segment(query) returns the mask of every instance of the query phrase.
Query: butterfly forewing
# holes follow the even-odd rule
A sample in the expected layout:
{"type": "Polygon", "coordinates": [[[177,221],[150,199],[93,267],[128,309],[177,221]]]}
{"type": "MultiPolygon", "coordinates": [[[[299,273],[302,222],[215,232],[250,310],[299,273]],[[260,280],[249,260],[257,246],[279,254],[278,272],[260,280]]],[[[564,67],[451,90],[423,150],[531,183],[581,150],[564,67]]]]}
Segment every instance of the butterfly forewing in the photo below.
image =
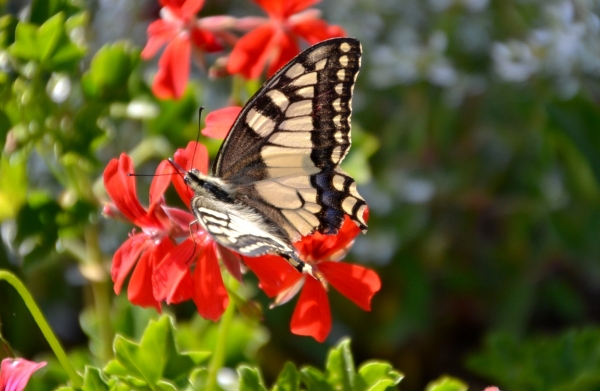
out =
{"type": "Polygon", "coordinates": [[[236,199],[262,213],[293,241],[316,230],[325,233],[337,233],[346,213],[365,231],[367,227],[362,215],[367,205],[357,192],[354,180],[338,167],[351,146],[350,127],[351,102],[354,85],[360,66],[361,47],[357,40],[350,38],[336,38],[315,45],[300,54],[268,80],[242,110],[223,144],[213,167],[213,175],[220,178],[233,187],[236,199]]]}

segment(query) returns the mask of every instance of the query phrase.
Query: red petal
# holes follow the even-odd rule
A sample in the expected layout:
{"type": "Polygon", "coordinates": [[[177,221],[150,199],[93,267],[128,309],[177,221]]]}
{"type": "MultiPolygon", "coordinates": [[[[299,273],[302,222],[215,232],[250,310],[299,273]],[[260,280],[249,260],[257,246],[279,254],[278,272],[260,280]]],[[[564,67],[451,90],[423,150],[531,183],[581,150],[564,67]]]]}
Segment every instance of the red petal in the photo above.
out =
{"type": "Polygon", "coordinates": [[[156,267],[152,276],[153,293],[155,298],[160,301],[164,301],[168,304],[181,302],[190,299],[193,294],[193,284],[190,269],[190,265],[195,256],[194,251],[196,247],[191,238],[188,238],[168,252],[168,253],[156,267]]]}
{"type": "Polygon", "coordinates": [[[177,25],[161,19],[151,23],[147,29],[148,41],[141,54],[142,59],[148,60],[153,57],[163,45],[175,38],[179,31],[177,25]]]}
{"type": "Polygon", "coordinates": [[[321,0],[255,0],[255,2],[269,14],[272,18],[281,19],[287,18],[293,14],[319,2],[321,0]]]}
{"type": "Polygon", "coordinates": [[[202,132],[202,134],[208,137],[220,139],[224,139],[227,135],[237,117],[241,111],[242,108],[237,106],[232,106],[213,111],[207,115],[205,121],[206,125],[202,132]]]}
{"type": "Polygon", "coordinates": [[[152,86],[152,90],[156,96],[162,99],[179,98],[183,95],[189,75],[190,69],[190,63],[191,45],[189,37],[184,34],[180,34],[168,44],[159,61],[159,70],[155,78],[152,86]]]}
{"type": "Polygon", "coordinates": [[[208,31],[197,28],[193,28],[191,31],[191,37],[192,41],[196,47],[206,52],[218,52],[224,49],[223,48],[216,35],[208,31]]]}
{"type": "Polygon", "coordinates": [[[324,342],[331,329],[331,317],[329,303],[326,291],[320,282],[309,276],[308,275],[292,317],[291,326],[291,332],[298,335],[311,336],[319,342],[324,342]]]}
{"type": "Polygon", "coordinates": [[[109,162],[104,172],[103,177],[106,190],[109,196],[120,211],[132,222],[141,227],[159,227],[162,225],[155,219],[151,219],[147,214],[146,210],[142,207],[137,198],[135,177],[127,175],[134,172],[133,163],[130,157],[122,153],[118,161],[114,158],[109,162]]]}
{"type": "Polygon", "coordinates": [[[261,74],[267,62],[272,55],[281,33],[280,31],[274,28],[272,24],[265,24],[246,34],[239,40],[233,49],[229,57],[227,66],[230,74],[240,74],[248,79],[257,79],[261,74]]]}
{"type": "Polygon", "coordinates": [[[4,358],[1,363],[0,368],[0,390],[5,391],[22,391],[26,386],[32,374],[37,370],[46,365],[46,362],[37,363],[25,359],[19,358],[15,359],[11,358],[4,358]]]}
{"type": "Polygon", "coordinates": [[[309,44],[313,45],[324,40],[336,37],[346,36],[345,32],[341,27],[333,25],[331,26],[321,19],[305,19],[300,22],[291,26],[292,31],[306,40],[309,44]]]}
{"type": "Polygon", "coordinates": [[[199,313],[203,318],[217,321],[226,309],[229,302],[229,298],[223,282],[214,245],[202,248],[193,276],[194,290],[193,300],[197,307],[199,313]]]}
{"type": "Polygon", "coordinates": [[[157,203],[161,201],[163,196],[171,181],[171,176],[168,174],[175,173],[172,167],[168,161],[162,161],[158,166],[152,181],[149,193],[149,199],[150,205],[149,209],[153,209],[157,203]]]}
{"type": "Polygon", "coordinates": [[[114,254],[111,269],[111,277],[114,284],[114,290],[116,294],[120,293],[123,284],[131,270],[139,258],[141,253],[150,245],[148,238],[145,234],[138,234],[129,238],[114,254]]]}
{"type": "Polygon", "coordinates": [[[170,221],[176,226],[177,230],[172,233],[177,237],[189,236],[189,227],[191,223],[196,219],[189,211],[185,211],[180,209],[163,206],[162,208],[165,213],[170,221]]]}
{"type": "Polygon", "coordinates": [[[204,0],[161,0],[162,5],[169,8],[174,14],[180,18],[185,19],[190,18],[200,11],[204,4],[204,0]]]}
{"type": "MultiPolygon", "coordinates": [[[[188,143],[185,149],[178,149],[174,155],[174,161],[184,169],[189,170],[192,168],[196,168],[202,173],[206,174],[208,171],[208,151],[204,145],[193,141],[188,143]]],[[[189,206],[190,201],[194,194],[192,190],[185,183],[183,179],[179,174],[171,179],[181,199],[189,206]]]]}
{"type": "Polygon", "coordinates": [[[305,9],[320,2],[320,0],[284,0],[285,8],[285,12],[286,18],[305,9]]]}
{"type": "Polygon", "coordinates": [[[140,257],[132,274],[127,288],[128,299],[131,303],[145,308],[150,307],[154,307],[159,313],[161,310],[160,302],[154,298],[152,284],[152,274],[155,266],[154,262],[156,258],[154,254],[158,247],[154,247],[153,249],[145,251],[140,257]]]}
{"type": "Polygon", "coordinates": [[[295,246],[304,258],[312,260],[336,260],[342,258],[346,253],[356,237],[361,231],[347,215],[342,226],[336,235],[325,235],[317,232],[311,235],[303,237],[301,241],[295,243],[295,246]]]}
{"type": "Polygon", "coordinates": [[[273,58],[269,65],[267,73],[268,78],[275,73],[288,62],[296,55],[300,52],[300,51],[296,42],[292,36],[288,34],[281,33],[280,38],[278,44],[276,48],[277,53],[273,55],[273,58]]]}
{"type": "Polygon", "coordinates": [[[217,244],[218,252],[223,263],[227,270],[235,279],[243,284],[241,263],[243,258],[238,254],[232,251],[221,245],[217,244]]]}
{"type": "Polygon", "coordinates": [[[318,269],[329,283],[337,290],[364,310],[370,311],[371,307],[371,300],[375,293],[379,291],[381,287],[381,282],[377,273],[370,269],[358,265],[339,262],[319,262],[318,269]]]}
{"type": "MultiPolygon", "coordinates": [[[[161,222],[161,226],[167,228],[173,225],[164,209],[165,205],[164,197],[163,196],[171,181],[171,175],[174,173],[174,169],[168,161],[162,161],[157,168],[150,187],[149,196],[150,204],[148,210],[148,214],[161,222]]],[[[172,235],[171,231],[168,235],[172,235]]]]}
{"type": "Polygon", "coordinates": [[[256,275],[260,282],[258,286],[266,293],[268,297],[273,297],[293,286],[296,282],[302,278],[302,274],[297,271],[287,262],[281,257],[273,255],[267,255],[258,257],[242,257],[245,263],[256,275]]]}

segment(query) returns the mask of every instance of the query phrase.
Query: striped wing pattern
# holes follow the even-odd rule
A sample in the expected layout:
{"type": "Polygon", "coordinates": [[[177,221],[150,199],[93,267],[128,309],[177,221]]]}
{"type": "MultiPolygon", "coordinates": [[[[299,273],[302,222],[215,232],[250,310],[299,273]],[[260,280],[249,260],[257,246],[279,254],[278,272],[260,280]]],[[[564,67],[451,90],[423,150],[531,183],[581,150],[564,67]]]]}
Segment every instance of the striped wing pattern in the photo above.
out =
{"type": "Polygon", "coordinates": [[[360,43],[352,38],[336,38],[316,44],[297,56],[265,83],[242,110],[221,147],[213,168],[213,175],[232,187],[235,199],[261,213],[293,242],[316,230],[326,234],[336,234],[346,214],[365,232],[367,228],[363,215],[367,205],[358,193],[353,179],[338,167],[351,145],[350,121],[352,93],[360,66],[361,50],[360,43]]]}
{"type": "Polygon", "coordinates": [[[304,264],[298,257],[291,243],[273,232],[269,232],[269,227],[262,224],[262,218],[254,212],[247,208],[219,200],[215,198],[203,196],[195,196],[190,203],[197,221],[202,227],[218,243],[228,248],[233,249],[240,254],[253,257],[275,252],[285,257],[295,267],[302,271],[304,264]]]}

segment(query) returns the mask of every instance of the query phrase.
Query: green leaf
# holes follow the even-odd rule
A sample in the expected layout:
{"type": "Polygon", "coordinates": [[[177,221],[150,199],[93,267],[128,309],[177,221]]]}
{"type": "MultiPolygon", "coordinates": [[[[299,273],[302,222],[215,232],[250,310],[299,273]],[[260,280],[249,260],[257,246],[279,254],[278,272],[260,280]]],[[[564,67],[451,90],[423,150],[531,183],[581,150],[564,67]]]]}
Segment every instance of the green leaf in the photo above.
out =
{"type": "Polygon", "coordinates": [[[296,366],[291,362],[287,362],[279,375],[275,384],[272,391],[295,391],[299,390],[299,385],[300,377],[297,370],[296,366]]]}
{"type": "Polygon", "coordinates": [[[334,389],[339,390],[352,391],[354,384],[354,379],[356,374],[355,367],[350,347],[350,339],[343,339],[337,346],[330,351],[326,365],[326,377],[328,382],[334,389]]]}
{"type": "Polygon", "coordinates": [[[11,54],[20,59],[30,61],[37,61],[46,71],[73,71],[78,61],[85,54],[84,50],[71,42],[65,31],[65,17],[63,13],[58,13],[50,18],[40,27],[26,23],[19,23],[16,28],[15,38],[15,42],[9,49],[11,54]]]}
{"type": "Polygon", "coordinates": [[[33,0],[31,4],[30,19],[31,22],[39,25],[43,23],[50,18],[66,8],[66,0],[33,0]]]}
{"type": "Polygon", "coordinates": [[[332,391],[336,389],[327,382],[324,374],[315,368],[308,366],[302,368],[300,372],[301,377],[302,381],[305,385],[308,391],[332,391]]]}
{"type": "Polygon", "coordinates": [[[600,120],[600,111],[595,103],[586,99],[578,97],[568,101],[554,102],[548,105],[547,109],[549,116],[550,124],[563,132],[568,136],[586,158],[595,176],[597,183],[600,183],[600,135],[596,128],[600,120]]]}
{"type": "Polygon", "coordinates": [[[62,212],[59,204],[48,194],[41,192],[32,192],[29,196],[27,202],[19,211],[17,215],[17,233],[14,241],[20,245],[27,241],[27,246],[31,247],[31,251],[25,255],[25,262],[27,266],[40,262],[47,257],[48,254],[54,251],[58,234],[59,227],[57,223],[58,216],[62,212]]]}
{"type": "Polygon", "coordinates": [[[37,46],[38,58],[41,63],[47,62],[52,55],[54,54],[61,39],[62,34],[64,34],[64,16],[62,13],[58,13],[46,21],[37,31],[37,46]]]}
{"type": "Polygon", "coordinates": [[[23,22],[17,24],[15,32],[15,42],[10,46],[9,51],[12,55],[23,60],[38,60],[37,45],[37,26],[23,22]]]}
{"type": "Polygon", "coordinates": [[[158,321],[151,321],[144,334],[139,345],[133,342],[119,336],[116,337],[114,347],[116,357],[122,365],[126,367],[134,376],[142,378],[150,385],[155,385],[161,378],[167,359],[166,355],[170,354],[169,349],[175,345],[170,332],[170,322],[168,317],[163,317],[158,321]],[[169,344],[169,337],[172,338],[169,344]]]}
{"type": "Polygon", "coordinates": [[[264,386],[258,369],[244,365],[240,365],[237,369],[239,376],[239,391],[266,391],[266,388],[264,386]]]}
{"type": "Polygon", "coordinates": [[[127,368],[123,365],[116,359],[114,359],[109,361],[106,365],[103,370],[106,374],[113,376],[117,376],[126,377],[129,373],[127,368]]]}
{"type": "Polygon", "coordinates": [[[18,20],[13,16],[11,14],[0,17],[0,48],[6,48],[10,45],[14,43],[15,39],[16,28],[18,24],[18,20]]]}
{"type": "Polygon", "coordinates": [[[11,163],[8,157],[3,154],[0,158],[0,184],[0,221],[15,217],[20,209],[26,201],[27,185],[26,162],[20,162],[16,161],[11,163]]]}
{"type": "Polygon", "coordinates": [[[465,383],[458,379],[447,376],[442,377],[429,383],[426,388],[426,391],[467,391],[468,387],[465,383]]]}
{"type": "Polygon", "coordinates": [[[166,391],[177,391],[177,389],[175,385],[169,382],[162,380],[157,383],[158,389],[166,391]]]}
{"type": "Polygon", "coordinates": [[[468,361],[468,366],[477,373],[487,377],[504,389],[526,390],[550,390],[575,389],[587,390],[600,388],[600,332],[600,328],[592,328],[577,331],[573,330],[554,337],[548,337],[540,336],[523,341],[514,336],[502,333],[491,334],[486,340],[484,351],[471,357],[468,361]],[[581,388],[568,388],[581,381],[581,388]]]}
{"type": "Polygon", "coordinates": [[[358,371],[358,375],[356,390],[375,391],[382,391],[389,387],[397,385],[405,377],[402,373],[395,370],[389,363],[376,361],[373,361],[362,364],[358,371]],[[360,382],[360,388],[358,386],[360,382]]]}
{"type": "MultiPolygon", "coordinates": [[[[207,352],[192,352],[183,354],[179,353],[175,344],[173,325],[169,316],[163,316],[157,321],[151,321],[145,331],[139,344],[135,343],[120,336],[115,337],[114,348],[117,361],[111,361],[105,368],[105,372],[110,375],[121,376],[131,375],[136,379],[141,379],[150,386],[158,385],[159,381],[169,380],[182,383],[186,381],[189,374],[199,363],[204,362],[211,354],[207,352]]],[[[168,389],[171,385],[165,385],[168,389]]]]}
{"type": "Polygon", "coordinates": [[[101,373],[99,369],[91,366],[86,366],[84,376],[84,383],[82,389],[84,391],[108,391],[109,387],[107,383],[102,379],[101,373]]]}
{"type": "Polygon", "coordinates": [[[82,85],[84,93],[90,98],[93,98],[112,101],[115,100],[129,100],[127,85],[128,80],[133,70],[139,61],[139,51],[134,49],[127,43],[121,42],[110,45],[103,46],[96,54],[92,60],[89,70],[82,77],[82,85]]]}
{"type": "Polygon", "coordinates": [[[206,367],[201,367],[193,370],[189,377],[189,383],[192,390],[202,390],[206,388],[208,377],[208,371],[206,367]]]}

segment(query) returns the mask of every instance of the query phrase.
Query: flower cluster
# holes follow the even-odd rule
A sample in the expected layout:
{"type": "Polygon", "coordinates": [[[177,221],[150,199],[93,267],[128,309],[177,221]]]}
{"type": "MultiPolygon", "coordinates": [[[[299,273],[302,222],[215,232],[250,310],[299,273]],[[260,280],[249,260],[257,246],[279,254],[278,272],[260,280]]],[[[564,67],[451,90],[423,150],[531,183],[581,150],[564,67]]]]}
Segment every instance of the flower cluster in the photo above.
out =
{"type": "Polygon", "coordinates": [[[266,66],[268,77],[300,52],[299,44],[300,40],[305,41],[312,45],[326,39],[346,35],[340,26],[329,25],[321,19],[319,11],[310,7],[320,0],[254,0],[265,11],[268,17],[258,17],[234,18],[229,16],[197,17],[204,4],[204,0],[159,0],[162,6],[160,19],[151,23],[148,29],[148,41],[142,53],[142,58],[149,59],[156,55],[160,48],[166,45],[158,64],[159,68],[151,88],[156,96],[163,99],[182,97],[190,72],[190,58],[199,59],[203,66],[205,53],[223,52],[227,47],[232,47],[231,53],[216,61],[215,64],[224,64],[223,71],[230,74],[238,74],[248,79],[258,79],[266,66]],[[240,39],[234,32],[245,32],[240,39]]]}
{"type": "MultiPolygon", "coordinates": [[[[176,303],[192,299],[202,317],[217,321],[226,309],[229,299],[221,274],[221,263],[235,279],[241,280],[243,263],[256,274],[265,293],[274,299],[274,305],[284,304],[300,291],[300,295],[290,328],[294,334],[313,336],[317,341],[324,341],[332,327],[327,291],[329,284],[364,310],[370,310],[371,299],[381,286],[379,278],[375,272],[362,266],[339,262],[361,230],[348,218],[337,235],[322,235],[318,233],[305,237],[295,245],[302,259],[313,267],[321,280],[299,273],[282,258],[276,256],[242,257],[215,242],[199,225],[193,223],[195,219],[191,212],[168,206],[164,198],[164,193],[171,181],[182,200],[188,205],[193,195],[180,175],[170,175],[175,171],[166,160],[158,166],[150,188],[149,206],[145,209],[138,200],[131,158],[123,153],[119,158],[110,161],[104,172],[104,183],[111,202],[104,207],[104,215],[126,219],[140,228],[140,232],[133,232],[115,253],[111,273],[116,294],[120,292],[126,278],[130,275],[127,291],[129,300],[134,304],[161,310],[161,302],[176,303]]],[[[174,161],[182,167],[195,167],[205,174],[208,170],[208,153],[203,145],[192,142],[186,147],[175,152],[174,161]]],[[[223,138],[240,109],[227,108],[210,114],[207,118],[207,128],[202,132],[223,138]]]]}

